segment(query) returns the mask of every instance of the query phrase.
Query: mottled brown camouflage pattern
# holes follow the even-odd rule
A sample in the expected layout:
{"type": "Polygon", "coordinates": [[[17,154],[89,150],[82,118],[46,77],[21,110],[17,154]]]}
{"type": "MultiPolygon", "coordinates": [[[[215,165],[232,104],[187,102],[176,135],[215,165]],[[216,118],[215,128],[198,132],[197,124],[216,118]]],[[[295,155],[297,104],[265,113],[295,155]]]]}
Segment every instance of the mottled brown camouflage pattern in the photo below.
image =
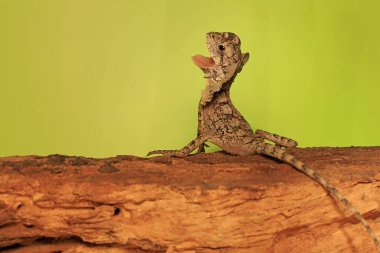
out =
{"type": "Polygon", "coordinates": [[[217,145],[227,152],[234,155],[243,155],[262,154],[272,157],[289,164],[298,170],[304,173],[316,181],[321,185],[333,196],[342,202],[365,227],[375,244],[377,251],[380,252],[380,244],[374,232],[368,223],[364,218],[341,193],[325,179],[315,171],[309,168],[301,161],[297,159],[292,155],[286,152],[286,147],[297,147],[297,142],[288,138],[260,130],[253,131],[251,127],[241,114],[234,106],[230,98],[230,88],[236,76],[242,69],[249,57],[248,53],[241,53],[240,46],[240,39],[235,34],[225,32],[221,33],[215,32],[209,32],[206,37],[207,46],[214,64],[209,67],[201,68],[205,74],[206,82],[206,86],[202,93],[201,99],[199,103],[198,120],[198,136],[181,150],[157,150],[149,152],[147,156],[158,154],[166,156],[185,157],[198,148],[198,152],[204,152],[204,143],[208,141],[217,145]],[[272,141],[275,145],[264,142],[265,140],[272,141]]]}

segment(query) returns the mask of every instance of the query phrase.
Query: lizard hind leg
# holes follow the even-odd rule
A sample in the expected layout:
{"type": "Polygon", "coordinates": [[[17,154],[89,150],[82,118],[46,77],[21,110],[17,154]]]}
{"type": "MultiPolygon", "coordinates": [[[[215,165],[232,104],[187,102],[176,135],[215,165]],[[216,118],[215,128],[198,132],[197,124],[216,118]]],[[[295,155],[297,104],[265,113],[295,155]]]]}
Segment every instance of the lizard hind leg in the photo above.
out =
{"type": "Polygon", "coordinates": [[[206,135],[200,135],[195,139],[193,140],[187,145],[183,148],[179,150],[157,150],[151,151],[145,156],[158,155],[168,156],[181,157],[185,157],[187,156],[193,151],[197,148],[201,146],[208,138],[208,136],[206,135]]]}
{"type": "Polygon", "coordinates": [[[297,169],[299,171],[305,174],[320,184],[325,189],[334,197],[345,205],[352,213],[362,224],[365,228],[373,241],[378,252],[380,253],[380,243],[377,237],[372,228],[367,221],[357,209],[352,205],[350,201],[345,198],[334,186],[318,173],[308,167],[301,161],[297,159],[292,155],[286,152],[286,149],[282,148],[263,142],[259,142],[253,146],[253,150],[257,153],[273,157],[290,165],[297,169]]]}
{"type": "Polygon", "coordinates": [[[262,130],[259,129],[255,131],[255,136],[259,138],[263,138],[270,141],[274,142],[277,146],[292,148],[290,147],[295,147],[299,144],[297,142],[289,138],[285,137],[275,134],[262,130]]]}

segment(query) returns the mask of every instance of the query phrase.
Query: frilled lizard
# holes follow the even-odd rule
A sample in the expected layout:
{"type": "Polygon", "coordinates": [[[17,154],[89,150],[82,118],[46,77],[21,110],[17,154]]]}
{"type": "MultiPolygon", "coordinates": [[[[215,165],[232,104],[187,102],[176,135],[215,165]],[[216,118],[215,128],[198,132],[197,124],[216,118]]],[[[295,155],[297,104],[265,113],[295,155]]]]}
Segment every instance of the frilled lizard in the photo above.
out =
{"type": "Polygon", "coordinates": [[[257,130],[254,132],[248,123],[232,103],[230,97],[230,88],[236,76],[249,59],[249,53],[241,53],[240,46],[240,40],[238,36],[232,33],[225,32],[221,33],[217,32],[211,32],[206,35],[207,47],[212,57],[197,55],[192,58],[194,62],[205,74],[206,82],[206,86],[202,93],[201,99],[199,103],[198,120],[198,136],[182,149],[178,150],[157,150],[149,152],[147,156],[159,154],[166,156],[185,157],[198,148],[198,152],[204,152],[204,146],[206,141],[213,143],[220,147],[228,153],[235,155],[244,155],[261,154],[272,157],[289,164],[313,179],[321,185],[333,196],[343,203],[364,226],[374,242],[378,252],[380,252],[380,244],[373,230],[364,218],[338,190],[319,174],[305,165],[303,162],[286,152],[286,147],[295,147],[299,144],[294,140],[261,130],[257,130]],[[265,140],[272,141],[275,145],[265,142],[265,140]]]}

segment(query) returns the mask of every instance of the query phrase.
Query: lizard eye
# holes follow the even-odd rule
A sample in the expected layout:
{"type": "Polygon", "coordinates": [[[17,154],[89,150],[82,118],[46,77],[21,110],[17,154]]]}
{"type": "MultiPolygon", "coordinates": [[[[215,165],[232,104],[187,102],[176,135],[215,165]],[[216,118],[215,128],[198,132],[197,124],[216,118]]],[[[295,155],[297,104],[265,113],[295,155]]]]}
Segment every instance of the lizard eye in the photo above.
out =
{"type": "Polygon", "coordinates": [[[220,51],[224,51],[225,49],[224,45],[220,44],[218,47],[218,48],[220,51]]]}

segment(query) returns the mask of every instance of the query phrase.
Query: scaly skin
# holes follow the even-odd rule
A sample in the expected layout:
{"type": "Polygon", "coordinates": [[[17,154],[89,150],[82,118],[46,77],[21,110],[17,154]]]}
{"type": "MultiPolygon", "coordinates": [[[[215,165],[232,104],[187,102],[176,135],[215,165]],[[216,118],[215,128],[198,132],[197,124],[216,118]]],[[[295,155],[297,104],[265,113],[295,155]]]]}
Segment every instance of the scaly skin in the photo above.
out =
{"type": "Polygon", "coordinates": [[[209,32],[206,37],[207,46],[212,57],[196,56],[192,58],[194,62],[205,74],[207,81],[199,103],[198,120],[198,133],[197,138],[193,140],[183,148],[179,150],[157,150],[149,152],[147,156],[159,154],[166,156],[185,157],[198,148],[198,152],[204,152],[204,146],[206,141],[212,142],[220,147],[225,151],[234,155],[244,155],[261,154],[272,157],[289,164],[313,179],[321,185],[333,196],[343,203],[363,225],[371,237],[375,245],[378,252],[380,252],[380,244],[373,230],[364,218],[341,193],[325,179],[315,171],[309,168],[301,161],[297,159],[292,155],[286,152],[286,147],[297,147],[297,142],[291,139],[274,134],[261,130],[257,130],[254,132],[248,123],[231,102],[229,90],[235,78],[249,58],[249,53],[242,54],[240,50],[240,39],[233,33],[225,33],[209,32]],[[263,140],[268,140],[274,143],[275,145],[267,143],[263,140]]]}

